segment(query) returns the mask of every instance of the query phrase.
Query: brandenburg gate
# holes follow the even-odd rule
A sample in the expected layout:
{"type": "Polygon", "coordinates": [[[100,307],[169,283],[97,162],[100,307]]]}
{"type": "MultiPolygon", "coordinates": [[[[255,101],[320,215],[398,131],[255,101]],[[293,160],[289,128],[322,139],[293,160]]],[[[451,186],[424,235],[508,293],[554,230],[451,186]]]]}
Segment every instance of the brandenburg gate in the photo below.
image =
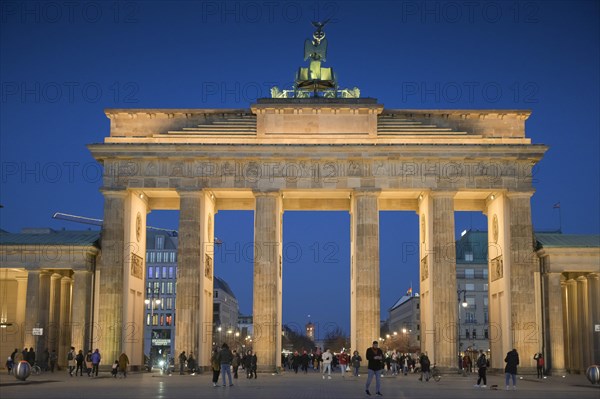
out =
{"type": "Polygon", "coordinates": [[[415,211],[419,216],[421,321],[421,347],[438,366],[457,367],[457,297],[454,211],[480,211],[487,215],[489,236],[489,313],[492,368],[502,368],[505,353],[514,348],[525,355],[539,352],[541,334],[533,292],[536,264],[531,220],[532,170],[548,147],[531,143],[525,134],[525,122],[531,112],[522,110],[417,110],[387,109],[373,98],[361,98],[358,90],[339,90],[332,71],[320,66],[321,24],[311,48],[305,48],[312,63],[298,72],[294,92],[273,90],[273,98],[260,99],[248,109],[107,109],[111,134],[101,143],[87,146],[105,170],[102,191],[105,198],[101,257],[96,273],[100,296],[97,302],[98,344],[107,360],[126,352],[134,365],[142,363],[146,215],[153,210],[179,210],[179,242],[176,308],[176,353],[194,351],[201,366],[209,366],[212,337],[214,219],[219,210],[254,210],[254,293],[253,298],[254,346],[261,371],[274,371],[280,364],[282,315],[282,275],[286,272],[282,257],[282,214],[288,210],[338,210],[351,212],[351,307],[351,349],[363,353],[380,334],[379,210],[415,211]]]}

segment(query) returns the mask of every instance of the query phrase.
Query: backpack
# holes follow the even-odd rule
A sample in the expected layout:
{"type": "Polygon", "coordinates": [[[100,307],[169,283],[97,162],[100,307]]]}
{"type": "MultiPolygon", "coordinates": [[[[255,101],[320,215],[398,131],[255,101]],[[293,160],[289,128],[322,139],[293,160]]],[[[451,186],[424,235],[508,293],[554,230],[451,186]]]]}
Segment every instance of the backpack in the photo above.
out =
{"type": "Polygon", "coordinates": [[[488,361],[487,363],[487,359],[483,356],[480,356],[477,362],[477,366],[480,368],[487,367],[488,361]]]}
{"type": "Polygon", "coordinates": [[[74,359],[73,354],[72,352],[68,352],[67,359],[68,360],[72,360],[74,359]]]}

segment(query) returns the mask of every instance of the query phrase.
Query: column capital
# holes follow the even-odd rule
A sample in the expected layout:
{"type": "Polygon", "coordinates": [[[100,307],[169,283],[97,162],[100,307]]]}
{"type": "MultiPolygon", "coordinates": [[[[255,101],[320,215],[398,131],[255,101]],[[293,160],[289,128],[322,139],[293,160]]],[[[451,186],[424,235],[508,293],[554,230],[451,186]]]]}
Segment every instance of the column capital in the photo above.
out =
{"type": "Polygon", "coordinates": [[[63,276],[61,280],[61,284],[65,284],[65,285],[72,282],[74,280],[71,277],[63,276]]]}
{"type": "Polygon", "coordinates": [[[359,188],[357,189],[353,189],[351,192],[351,196],[358,197],[370,196],[371,197],[377,197],[381,194],[381,190],[379,189],[359,188]]]}
{"type": "Polygon", "coordinates": [[[586,275],[581,275],[576,278],[577,283],[578,282],[582,282],[580,283],[587,282],[588,279],[586,275]]]}
{"type": "Polygon", "coordinates": [[[588,280],[600,280],[600,274],[598,273],[590,273],[586,276],[588,280]]]}
{"type": "Polygon", "coordinates": [[[104,197],[119,197],[124,198],[128,195],[128,191],[125,189],[118,189],[103,187],[101,187],[100,190],[104,197]]]}
{"type": "Polygon", "coordinates": [[[279,190],[253,190],[252,192],[255,197],[281,197],[283,193],[279,190]]]}
{"type": "Polygon", "coordinates": [[[54,272],[53,272],[51,276],[51,280],[53,280],[54,281],[59,279],[63,277],[61,274],[54,272]]]}
{"type": "Polygon", "coordinates": [[[508,191],[504,194],[510,199],[518,199],[522,198],[524,199],[528,199],[532,197],[534,193],[534,191],[508,191]]]}
{"type": "Polygon", "coordinates": [[[454,198],[457,192],[456,191],[452,191],[432,190],[433,191],[429,191],[426,195],[428,195],[432,197],[433,198],[454,198]]]}
{"type": "Polygon", "coordinates": [[[202,190],[193,190],[177,189],[176,191],[179,196],[180,197],[195,198],[199,198],[205,194],[202,190]]]}

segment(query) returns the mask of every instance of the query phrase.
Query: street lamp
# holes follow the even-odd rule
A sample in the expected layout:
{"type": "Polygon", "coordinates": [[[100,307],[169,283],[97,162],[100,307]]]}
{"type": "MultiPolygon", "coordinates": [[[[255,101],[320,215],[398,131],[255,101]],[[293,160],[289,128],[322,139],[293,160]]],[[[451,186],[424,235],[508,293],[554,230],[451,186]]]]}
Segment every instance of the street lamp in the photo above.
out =
{"type": "Polygon", "coordinates": [[[467,308],[468,304],[466,300],[466,294],[467,290],[463,289],[457,290],[458,306],[458,313],[457,336],[457,358],[459,362],[459,370],[463,369],[463,376],[467,376],[463,368],[462,369],[462,364],[460,354],[460,350],[461,346],[460,339],[461,315],[461,307],[467,308]],[[462,303],[461,300],[461,293],[462,295],[462,303]]]}

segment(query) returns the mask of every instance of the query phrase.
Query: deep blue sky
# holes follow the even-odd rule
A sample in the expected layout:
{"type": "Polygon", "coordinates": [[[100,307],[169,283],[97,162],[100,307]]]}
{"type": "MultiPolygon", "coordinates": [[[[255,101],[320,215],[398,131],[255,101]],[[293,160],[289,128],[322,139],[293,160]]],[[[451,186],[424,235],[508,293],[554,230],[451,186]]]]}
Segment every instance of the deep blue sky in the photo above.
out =
{"type": "MultiPolygon", "coordinates": [[[[290,1],[282,2],[110,2],[90,1],[74,5],[69,2],[1,2],[0,17],[0,154],[1,158],[0,227],[13,232],[29,226],[83,228],[76,224],[51,220],[52,213],[58,211],[102,218],[99,169],[84,145],[103,141],[110,127],[102,109],[113,108],[247,108],[257,97],[268,96],[270,85],[288,86],[302,61],[304,41],[313,31],[310,20],[333,19],[326,29],[329,45],[327,65],[335,68],[342,86],[359,86],[363,96],[375,97],[388,108],[485,108],[532,109],[527,125],[527,136],[551,147],[537,169],[532,207],[535,229],[557,229],[559,215],[552,205],[560,200],[564,233],[599,234],[599,205],[600,13],[598,1],[555,1],[419,2],[415,1],[377,2],[290,1]]],[[[284,322],[304,324],[309,314],[323,331],[333,324],[349,329],[349,215],[343,212],[286,212],[284,222],[285,248],[289,250],[284,269],[284,322]]],[[[381,212],[381,242],[382,316],[412,282],[418,292],[417,255],[412,252],[418,235],[416,214],[407,212],[381,212]]],[[[218,251],[215,272],[228,281],[240,300],[241,312],[251,313],[252,259],[241,250],[239,258],[218,251]]],[[[252,242],[252,212],[220,212],[216,219],[216,233],[229,250],[252,242]]],[[[455,230],[486,228],[485,219],[479,214],[457,213],[455,230]]],[[[177,228],[177,212],[152,212],[150,224],[177,228]]]]}

